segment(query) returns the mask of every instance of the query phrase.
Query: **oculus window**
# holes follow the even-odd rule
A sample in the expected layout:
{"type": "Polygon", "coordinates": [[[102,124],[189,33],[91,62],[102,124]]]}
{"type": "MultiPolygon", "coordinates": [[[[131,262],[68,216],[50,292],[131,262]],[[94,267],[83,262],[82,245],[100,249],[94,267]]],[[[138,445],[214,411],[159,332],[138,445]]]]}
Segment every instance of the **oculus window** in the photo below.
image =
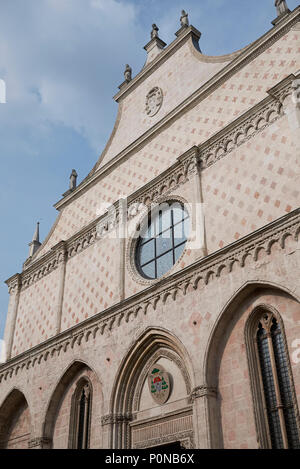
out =
{"type": "Polygon", "coordinates": [[[190,225],[190,221],[189,216],[183,205],[177,202],[161,204],[157,210],[151,212],[147,221],[141,229],[141,233],[137,243],[136,254],[136,265],[139,272],[145,279],[156,279],[161,277],[168,272],[172,268],[183,253],[189,233],[190,225]]]}

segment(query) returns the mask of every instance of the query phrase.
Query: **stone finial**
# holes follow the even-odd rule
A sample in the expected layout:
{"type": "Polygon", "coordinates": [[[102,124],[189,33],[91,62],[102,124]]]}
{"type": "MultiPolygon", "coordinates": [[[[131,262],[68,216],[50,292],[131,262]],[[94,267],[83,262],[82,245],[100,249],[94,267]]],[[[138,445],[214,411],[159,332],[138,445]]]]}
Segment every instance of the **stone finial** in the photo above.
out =
{"type": "Polygon", "coordinates": [[[187,27],[189,26],[189,22],[188,15],[185,11],[186,10],[182,10],[180,19],[181,27],[187,27]]]}
{"type": "Polygon", "coordinates": [[[39,240],[39,222],[37,222],[37,224],[35,232],[33,236],[32,242],[28,245],[30,246],[29,257],[32,257],[41,245],[40,241],[39,240]]]}
{"type": "Polygon", "coordinates": [[[36,242],[39,243],[39,227],[40,223],[38,221],[37,224],[35,232],[33,236],[32,242],[36,242]]]}
{"type": "Polygon", "coordinates": [[[127,63],[126,65],[124,74],[125,80],[125,82],[129,83],[132,79],[132,69],[127,63]]]}
{"type": "Polygon", "coordinates": [[[278,17],[283,15],[290,12],[288,11],[290,11],[287,5],[286,0],[275,0],[275,6],[277,10],[277,15],[278,17]]]}
{"type": "Polygon", "coordinates": [[[151,39],[158,38],[158,33],[159,29],[156,24],[153,24],[152,27],[151,35],[151,39]]]}
{"type": "Polygon", "coordinates": [[[70,177],[70,186],[69,186],[71,191],[75,190],[77,186],[77,177],[78,175],[75,169],[73,169],[71,174],[70,177]]]}

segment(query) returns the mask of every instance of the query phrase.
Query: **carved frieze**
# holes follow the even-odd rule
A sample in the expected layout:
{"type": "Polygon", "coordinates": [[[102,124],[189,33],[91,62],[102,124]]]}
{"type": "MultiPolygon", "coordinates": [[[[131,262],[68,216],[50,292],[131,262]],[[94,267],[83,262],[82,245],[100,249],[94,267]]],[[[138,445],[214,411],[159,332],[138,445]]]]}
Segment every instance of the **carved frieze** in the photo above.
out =
{"type": "Polygon", "coordinates": [[[153,420],[150,422],[140,423],[136,422],[132,428],[132,446],[137,449],[154,446],[159,446],[171,442],[182,441],[193,438],[193,423],[192,412],[187,413],[183,413],[170,417],[166,416],[158,420],[153,420]]]}
{"type": "Polygon", "coordinates": [[[138,443],[133,443],[133,449],[144,449],[148,448],[161,446],[177,442],[179,441],[182,448],[187,449],[193,449],[194,447],[193,438],[194,440],[194,435],[193,431],[188,431],[184,432],[179,432],[173,435],[163,436],[142,442],[138,443]]]}
{"type": "Polygon", "coordinates": [[[232,130],[222,136],[223,132],[217,135],[201,146],[201,166],[203,169],[213,164],[220,159],[224,157],[229,153],[252,138],[259,132],[265,129],[269,125],[273,123],[281,117],[281,103],[271,101],[264,106],[256,113],[252,116],[246,118],[232,128],[232,130]]]}
{"type": "Polygon", "coordinates": [[[285,98],[293,92],[293,86],[296,76],[290,75],[269,91],[269,96],[228,126],[223,129],[199,147],[201,156],[201,168],[203,169],[213,164],[220,159],[224,157],[229,153],[252,138],[267,127],[275,122],[284,115],[282,105],[285,98]]]}

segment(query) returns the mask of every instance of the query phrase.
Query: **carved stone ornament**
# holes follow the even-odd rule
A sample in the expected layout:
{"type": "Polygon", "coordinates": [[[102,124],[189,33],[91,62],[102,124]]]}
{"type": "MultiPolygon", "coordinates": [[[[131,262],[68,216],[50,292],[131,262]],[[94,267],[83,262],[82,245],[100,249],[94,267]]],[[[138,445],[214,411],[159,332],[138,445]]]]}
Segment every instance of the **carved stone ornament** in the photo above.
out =
{"type": "Polygon", "coordinates": [[[287,5],[286,0],[275,0],[275,6],[277,10],[277,15],[280,16],[289,12],[288,6],[287,5]]]}
{"type": "Polygon", "coordinates": [[[28,449],[38,448],[43,449],[48,449],[51,447],[52,441],[51,439],[44,437],[38,437],[40,438],[35,438],[28,441],[28,449]]]}
{"type": "Polygon", "coordinates": [[[146,114],[151,117],[157,114],[160,109],[162,105],[163,99],[163,95],[162,91],[159,87],[155,87],[147,94],[146,101],[146,114]]]}
{"type": "Polygon", "coordinates": [[[167,402],[168,398],[169,398],[171,389],[170,388],[170,380],[169,375],[161,365],[155,364],[151,367],[151,371],[149,372],[148,379],[149,390],[154,401],[159,404],[162,405],[167,402]]]}

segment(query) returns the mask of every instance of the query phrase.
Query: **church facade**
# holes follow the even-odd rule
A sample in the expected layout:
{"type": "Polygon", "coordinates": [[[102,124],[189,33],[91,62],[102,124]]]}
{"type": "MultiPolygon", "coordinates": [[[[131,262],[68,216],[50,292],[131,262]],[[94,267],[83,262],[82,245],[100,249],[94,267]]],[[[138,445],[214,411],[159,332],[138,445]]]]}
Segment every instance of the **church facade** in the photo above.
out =
{"type": "Polygon", "coordinates": [[[159,36],[159,28],[153,24],[150,41],[145,47],[147,58],[144,68],[133,79],[131,67],[126,65],[125,78],[115,98],[119,106],[116,123],[103,154],[88,176],[77,187],[75,170],[71,175],[70,188],[56,205],[59,215],[47,238],[41,245],[37,228],[23,271],[7,280],[10,297],[5,334],[7,359],[0,367],[0,448],[106,448],[131,449],[165,447],[245,449],[270,448],[300,448],[300,288],[299,284],[300,190],[300,6],[291,12],[284,2],[276,2],[278,15],[269,31],[244,49],[225,56],[206,56],[201,51],[201,33],[189,23],[189,17],[183,10],[175,40],[167,46],[159,36]]]}

